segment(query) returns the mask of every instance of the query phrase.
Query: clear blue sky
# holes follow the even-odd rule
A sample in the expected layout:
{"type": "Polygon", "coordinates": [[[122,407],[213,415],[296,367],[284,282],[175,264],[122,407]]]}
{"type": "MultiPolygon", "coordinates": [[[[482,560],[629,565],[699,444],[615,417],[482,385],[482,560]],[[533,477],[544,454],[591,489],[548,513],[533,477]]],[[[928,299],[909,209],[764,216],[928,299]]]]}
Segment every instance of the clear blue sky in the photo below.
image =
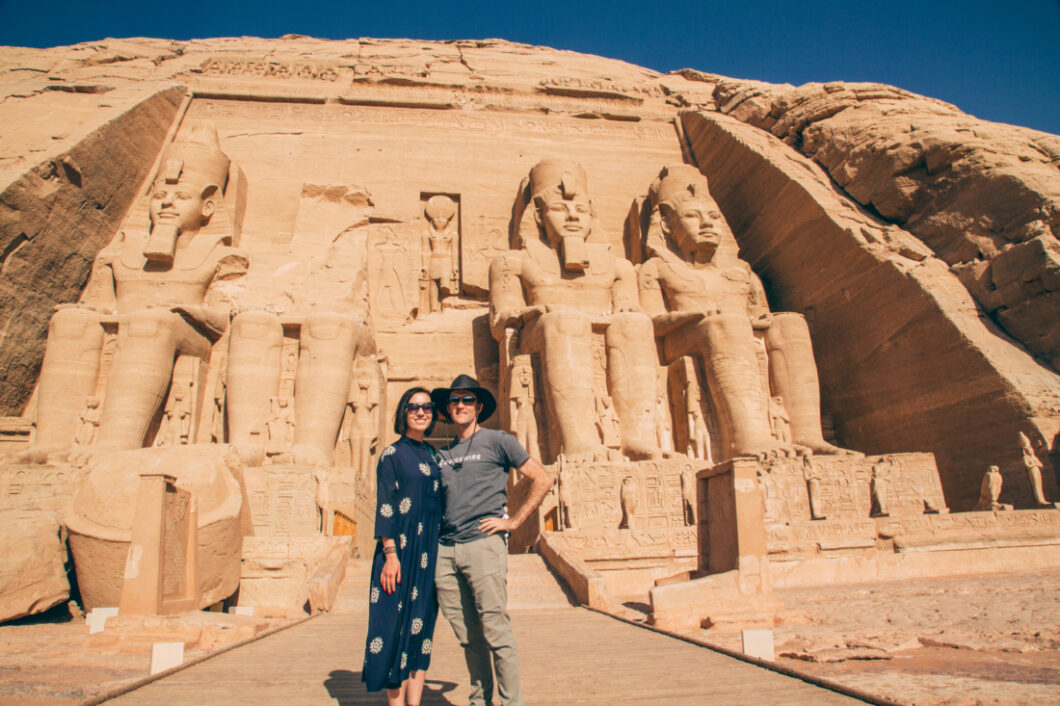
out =
{"type": "Polygon", "coordinates": [[[883,82],[945,100],[980,118],[1022,125],[1060,134],[1060,0],[894,0],[890,2],[834,1],[771,3],[752,0],[674,0],[559,2],[554,0],[473,2],[408,0],[365,2],[191,0],[158,3],[123,0],[0,0],[0,44],[43,47],[83,42],[108,37],[148,36],[178,39],[246,35],[268,37],[296,33],[325,38],[400,37],[423,39],[474,39],[495,37],[618,58],[663,72],[686,67],[736,77],[797,84],[834,80],[883,82]]]}

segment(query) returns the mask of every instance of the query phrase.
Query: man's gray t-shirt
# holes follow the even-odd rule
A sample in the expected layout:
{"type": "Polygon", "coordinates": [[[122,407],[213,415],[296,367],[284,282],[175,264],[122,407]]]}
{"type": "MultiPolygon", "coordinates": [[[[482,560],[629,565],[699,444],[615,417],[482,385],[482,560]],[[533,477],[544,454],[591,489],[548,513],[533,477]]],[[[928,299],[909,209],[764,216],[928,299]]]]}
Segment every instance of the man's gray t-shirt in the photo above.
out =
{"type": "Polygon", "coordinates": [[[503,517],[507,498],[508,468],[518,468],[530,458],[529,454],[513,436],[505,432],[491,429],[479,429],[469,439],[453,443],[439,450],[437,459],[441,469],[443,513],[440,542],[448,546],[480,539],[486,535],[478,529],[478,520],[489,517],[503,517]]]}

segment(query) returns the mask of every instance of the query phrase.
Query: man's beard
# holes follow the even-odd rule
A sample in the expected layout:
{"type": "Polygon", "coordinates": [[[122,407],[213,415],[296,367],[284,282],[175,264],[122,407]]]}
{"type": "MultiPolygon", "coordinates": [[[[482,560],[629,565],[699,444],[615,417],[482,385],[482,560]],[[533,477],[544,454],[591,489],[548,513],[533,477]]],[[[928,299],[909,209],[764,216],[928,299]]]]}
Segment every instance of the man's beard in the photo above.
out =
{"type": "Polygon", "coordinates": [[[144,256],[151,262],[159,264],[171,265],[174,259],[177,240],[180,233],[180,228],[177,224],[163,223],[154,225],[151,231],[150,236],[143,250],[144,256]]]}

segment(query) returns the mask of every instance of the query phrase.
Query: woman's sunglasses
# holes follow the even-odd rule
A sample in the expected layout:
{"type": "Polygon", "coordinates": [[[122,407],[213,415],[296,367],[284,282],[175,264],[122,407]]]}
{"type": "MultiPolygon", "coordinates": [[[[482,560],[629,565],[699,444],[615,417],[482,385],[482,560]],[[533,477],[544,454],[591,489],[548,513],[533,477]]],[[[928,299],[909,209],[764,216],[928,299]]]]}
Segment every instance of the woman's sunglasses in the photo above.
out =
{"type": "Polygon", "coordinates": [[[433,411],[433,402],[427,402],[422,404],[408,403],[404,406],[407,413],[414,413],[422,410],[423,411],[429,412],[433,411]]]}

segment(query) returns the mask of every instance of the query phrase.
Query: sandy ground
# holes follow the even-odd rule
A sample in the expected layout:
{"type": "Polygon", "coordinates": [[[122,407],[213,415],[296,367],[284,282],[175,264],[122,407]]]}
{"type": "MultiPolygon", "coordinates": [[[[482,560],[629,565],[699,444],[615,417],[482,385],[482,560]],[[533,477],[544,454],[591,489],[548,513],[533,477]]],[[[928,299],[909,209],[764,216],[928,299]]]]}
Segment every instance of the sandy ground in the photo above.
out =
{"type": "MultiPolygon", "coordinates": [[[[808,590],[788,590],[777,593],[784,605],[774,629],[775,649],[779,663],[899,702],[914,704],[1060,704],[1060,570],[1011,575],[993,575],[908,581],[808,590]]],[[[741,649],[739,633],[700,629],[694,636],[734,650],[741,649]]]]}

